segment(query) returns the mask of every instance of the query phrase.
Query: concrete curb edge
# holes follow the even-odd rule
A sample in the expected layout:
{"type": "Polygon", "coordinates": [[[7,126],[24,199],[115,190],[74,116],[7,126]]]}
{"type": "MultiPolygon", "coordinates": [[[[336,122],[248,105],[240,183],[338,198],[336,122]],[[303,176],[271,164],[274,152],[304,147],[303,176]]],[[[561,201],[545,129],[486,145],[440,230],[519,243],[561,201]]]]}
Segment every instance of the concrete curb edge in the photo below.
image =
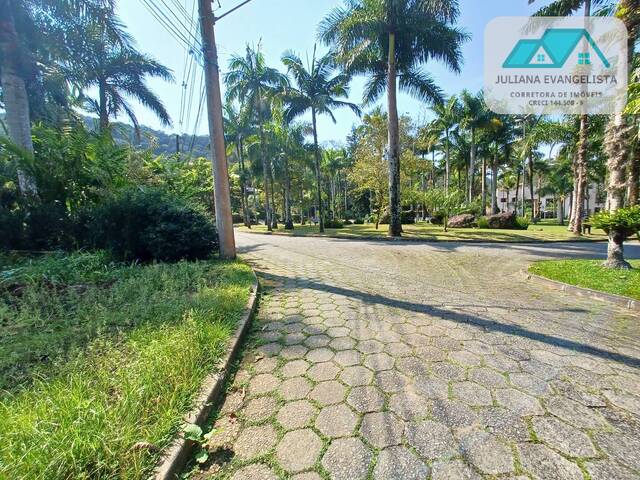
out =
{"type": "Polygon", "coordinates": [[[636,312],[640,313],[640,301],[627,297],[594,290],[588,288],[576,286],[553,280],[532,273],[523,268],[522,273],[527,280],[531,280],[537,283],[552,289],[559,290],[566,293],[605,302],[609,302],[636,312]]]}
{"type": "MultiPolygon", "coordinates": [[[[184,418],[184,424],[195,424],[203,427],[209,416],[223,392],[230,373],[231,367],[238,354],[241,345],[248,331],[258,303],[259,282],[254,270],[253,274],[254,280],[244,313],[235,332],[229,340],[227,355],[222,359],[220,370],[206,377],[203,382],[193,408],[184,418]]],[[[186,465],[197,443],[184,437],[181,431],[164,450],[151,477],[157,480],[176,480],[186,465]]]]}

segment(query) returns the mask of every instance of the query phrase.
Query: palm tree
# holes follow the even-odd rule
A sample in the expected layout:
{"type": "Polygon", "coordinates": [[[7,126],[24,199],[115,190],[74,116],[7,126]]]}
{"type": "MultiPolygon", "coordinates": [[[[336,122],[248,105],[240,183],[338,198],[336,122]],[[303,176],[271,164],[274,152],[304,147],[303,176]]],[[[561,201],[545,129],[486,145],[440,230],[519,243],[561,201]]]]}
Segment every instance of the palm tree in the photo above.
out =
{"type": "Polygon", "coordinates": [[[344,6],[336,8],[322,21],[319,35],[326,44],[334,46],[339,61],[349,74],[362,74],[370,77],[364,93],[364,104],[370,104],[376,101],[386,89],[388,108],[388,148],[390,213],[389,236],[400,236],[402,231],[400,209],[400,157],[399,120],[397,108],[397,87],[420,99],[433,104],[442,101],[442,92],[429,74],[420,68],[430,60],[441,60],[453,71],[460,72],[462,60],[461,44],[469,37],[463,31],[453,26],[459,14],[458,0],[346,0],[344,6]]]}
{"type": "Polygon", "coordinates": [[[460,96],[461,102],[461,113],[460,125],[469,132],[470,138],[470,146],[469,169],[467,192],[467,199],[470,203],[474,198],[474,181],[476,165],[477,147],[477,136],[478,130],[486,126],[490,119],[490,113],[485,104],[482,92],[478,92],[475,96],[466,90],[463,90],[460,96]]]}
{"type": "Polygon", "coordinates": [[[309,112],[311,113],[314,147],[316,184],[316,192],[319,211],[319,226],[320,232],[324,232],[324,213],[323,208],[320,164],[321,158],[318,141],[317,126],[317,115],[328,115],[336,123],[332,110],[336,108],[347,107],[360,116],[360,109],[354,104],[339,99],[348,97],[348,87],[349,77],[344,74],[333,75],[335,68],[332,54],[328,54],[317,59],[315,46],[311,62],[306,68],[299,56],[291,52],[287,52],[283,55],[282,60],[296,84],[287,88],[284,99],[286,106],[285,116],[290,120],[309,112]]]}
{"type": "Polygon", "coordinates": [[[247,138],[253,134],[253,130],[247,109],[242,107],[236,108],[233,102],[227,101],[224,106],[224,124],[225,138],[227,146],[233,148],[237,156],[240,173],[241,205],[243,216],[243,222],[246,227],[251,228],[251,222],[248,211],[247,175],[247,170],[245,167],[245,142],[247,138]]]}
{"type": "MultiPolygon", "coordinates": [[[[35,83],[33,79],[47,79],[47,71],[58,71],[56,63],[67,54],[65,31],[68,26],[79,21],[100,17],[105,19],[105,29],[110,32],[114,26],[110,16],[104,14],[114,11],[114,0],[0,0],[0,83],[6,117],[7,134],[13,143],[29,156],[33,155],[33,146],[31,134],[31,121],[34,115],[30,105],[37,97],[30,86],[35,83]],[[43,68],[46,63],[50,68],[43,68]]],[[[18,175],[19,190],[24,196],[37,197],[37,187],[32,177],[26,172],[19,168],[18,175]]]]}
{"type": "Polygon", "coordinates": [[[436,103],[431,109],[435,113],[436,117],[434,121],[434,126],[444,135],[445,149],[445,183],[444,187],[447,194],[450,186],[450,150],[451,142],[450,135],[456,127],[460,118],[460,105],[456,96],[451,96],[446,102],[436,103]]]}
{"type": "Polygon", "coordinates": [[[266,154],[266,143],[264,125],[267,120],[268,107],[273,98],[283,91],[288,82],[285,76],[277,70],[266,65],[266,61],[260,43],[257,48],[252,48],[247,44],[245,56],[233,55],[229,62],[229,70],[224,77],[226,82],[228,99],[241,101],[255,113],[259,130],[260,144],[260,156],[262,165],[264,182],[266,222],[268,230],[272,232],[272,217],[269,196],[271,192],[271,171],[270,162],[266,154]]]}

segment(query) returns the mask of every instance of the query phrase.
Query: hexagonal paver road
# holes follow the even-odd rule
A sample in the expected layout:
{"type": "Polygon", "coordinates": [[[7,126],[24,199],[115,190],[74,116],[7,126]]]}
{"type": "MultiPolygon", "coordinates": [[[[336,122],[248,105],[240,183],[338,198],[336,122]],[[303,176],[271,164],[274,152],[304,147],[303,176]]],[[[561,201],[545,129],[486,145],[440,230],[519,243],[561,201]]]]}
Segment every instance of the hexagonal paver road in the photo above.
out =
{"type": "MultiPolygon", "coordinates": [[[[605,245],[589,244],[536,245],[499,245],[387,243],[237,234],[241,254],[257,269],[264,291],[250,342],[209,444],[226,452],[223,463],[211,466],[209,477],[253,479],[283,478],[304,479],[459,479],[508,478],[599,480],[640,478],[640,318],[616,307],[542,288],[525,281],[519,271],[536,258],[602,255],[605,245]]],[[[631,243],[627,254],[637,258],[640,248],[631,243]]]]}

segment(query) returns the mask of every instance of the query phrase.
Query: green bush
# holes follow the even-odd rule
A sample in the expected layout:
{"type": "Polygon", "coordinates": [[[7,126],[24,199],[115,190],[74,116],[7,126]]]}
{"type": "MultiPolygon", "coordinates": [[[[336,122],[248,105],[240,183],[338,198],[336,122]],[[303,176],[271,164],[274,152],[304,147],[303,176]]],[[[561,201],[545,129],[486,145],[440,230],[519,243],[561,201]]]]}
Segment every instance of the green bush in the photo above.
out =
{"type": "Polygon", "coordinates": [[[343,222],[344,225],[351,225],[354,223],[351,220],[347,219],[346,218],[343,222]]]}
{"type": "Polygon", "coordinates": [[[343,221],[327,219],[324,223],[325,228],[327,228],[340,229],[344,227],[343,221]]]}
{"type": "Polygon", "coordinates": [[[244,218],[242,214],[232,214],[232,221],[235,225],[236,224],[244,223],[244,218]]]}
{"type": "Polygon", "coordinates": [[[203,214],[174,197],[157,190],[128,190],[119,196],[105,203],[93,211],[89,229],[91,233],[91,246],[99,248],[103,248],[111,252],[116,259],[146,262],[155,260],[169,262],[184,260],[206,259],[217,250],[217,240],[215,228],[210,220],[203,214]]]}
{"type": "Polygon", "coordinates": [[[636,206],[619,209],[612,213],[608,212],[601,212],[597,213],[590,218],[589,222],[593,227],[601,229],[608,233],[611,230],[616,230],[622,233],[625,237],[629,237],[640,231],[640,206],[636,206]]]}
{"type": "Polygon", "coordinates": [[[528,229],[530,224],[530,220],[528,218],[524,217],[517,217],[516,220],[517,229],[522,230],[526,230],[528,229]]]}
{"type": "Polygon", "coordinates": [[[365,222],[366,221],[362,218],[357,218],[352,222],[356,225],[363,225],[365,222]]]}
{"type": "Polygon", "coordinates": [[[486,229],[490,228],[488,220],[486,216],[483,216],[478,218],[477,223],[478,228],[485,229],[486,229]]]}

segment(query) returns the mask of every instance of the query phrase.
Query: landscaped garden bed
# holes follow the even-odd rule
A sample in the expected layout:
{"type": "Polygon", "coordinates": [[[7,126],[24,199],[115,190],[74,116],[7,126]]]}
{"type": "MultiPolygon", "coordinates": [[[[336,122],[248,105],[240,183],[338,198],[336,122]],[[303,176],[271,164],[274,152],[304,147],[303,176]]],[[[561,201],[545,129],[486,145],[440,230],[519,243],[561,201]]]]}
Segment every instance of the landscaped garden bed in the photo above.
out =
{"type": "Polygon", "coordinates": [[[602,267],[602,260],[555,260],[537,262],[530,266],[529,272],[549,279],[581,287],[640,300],[640,260],[630,260],[631,265],[635,268],[633,270],[613,269],[602,267]]]}
{"type": "Polygon", "coordinates": [[[216,369],[238,321],[243,314],[254,278],[250,268],[239,262],[204,261],[146,265],[114,263],[104,253],[56,254],[33,258],[0,256],[0,461],[0,478],[147,478],[162,448],[168,444],[181,426],[183,415],[188,412],[204,378],[216,369]]]}

